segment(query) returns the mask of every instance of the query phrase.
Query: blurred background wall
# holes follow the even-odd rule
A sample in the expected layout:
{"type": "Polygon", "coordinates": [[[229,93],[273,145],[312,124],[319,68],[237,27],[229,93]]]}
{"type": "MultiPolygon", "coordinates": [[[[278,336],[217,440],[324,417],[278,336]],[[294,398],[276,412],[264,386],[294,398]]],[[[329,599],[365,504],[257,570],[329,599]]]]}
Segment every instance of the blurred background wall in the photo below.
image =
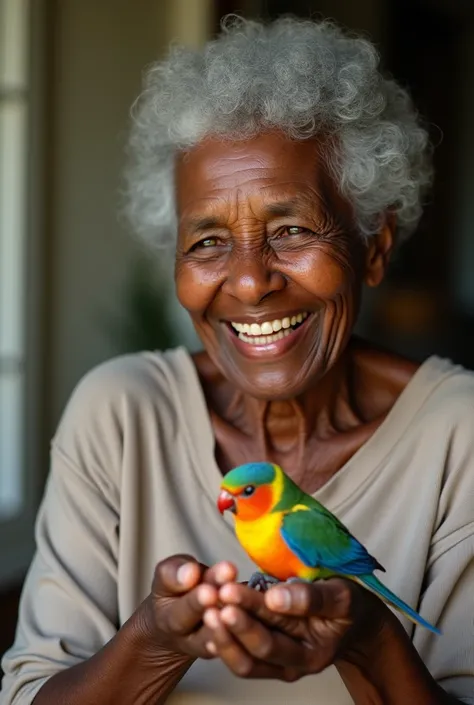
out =
{"type": "Polygon", "coordinates": [[[11,641],[19,586],[33,551],[32,525],[47,473],[49,440],[72,389],[86,371],[107,358],[129,350],[183,344],[194,349],[199,343],[174,298],[169,264],[148,258],[119,217],[121,176],[130,106],[139,92],[143,67],[162,55],[171,40],[197,46],[217,32],[220,17],[235,10],[249,17],[274,17],[289,12],[303,16],[329,16],[347,26],[367,33],[380,47],[385,68],[409,87],[428,124],[436,149],[437,182],[418,234],[402,251],[384,286],[365,300],[359,331],[419,360],[435,351],[474,368],[474,7],[470,0],[237,0],[0,0],[0,592],[0,619],[6,619],[0,651],[11,641]]]}

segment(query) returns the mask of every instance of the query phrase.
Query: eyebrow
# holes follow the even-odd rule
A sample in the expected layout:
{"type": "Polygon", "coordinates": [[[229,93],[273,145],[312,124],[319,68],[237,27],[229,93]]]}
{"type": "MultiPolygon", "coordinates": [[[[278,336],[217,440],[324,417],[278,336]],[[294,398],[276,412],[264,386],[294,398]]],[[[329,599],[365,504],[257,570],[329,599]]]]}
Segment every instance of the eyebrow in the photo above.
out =
{"type": "Polygon", "coordinates": [[[291,200],[273,203],[268,204],[265,208],[265,212],[269,215],[277,217],[291,217],[297,215],[301,206],[300,200],[296,199],[291,200]]]}
{"type": "MultiPolygon", "coordinates": [[[[302,213],[302,209],[308,208],[309,201],[306,195],[301,195],[286,201],[277,202],[268,204],[265,208],[265,212],[269,215],[276,217],[299,217],[302,213]]],[[[342,226],[343,222],[338,212],[330,211],[324,206],[324,202],[320,202],[316,218],[319,224],[323,224],[324,228],[338,229],[342,226]]]]}
{"type": "Polygon", "coordinates": [[[211,216],[192,216],[189,218],[185,218],[184,220],[186,227],[195,232],[199,231],[203,231],[215,228],[221,226],[221,221],[217,217],[211,216]]]}
{"type": "MultiPolygon", "coordinates": [[[[294,198],[289,200],[270,203],[264,206],[264,211],[266,215],[274,217],[295,217],[301,214],[301,209],[304,204],[304,200],[300,198],[294,198]]],[[[201,232],[212,229],[222,227],[222,219],[216,216],[210,215],[197,216],[192,216],[182,219],[188,229],[193,232],[201,232]]]]}

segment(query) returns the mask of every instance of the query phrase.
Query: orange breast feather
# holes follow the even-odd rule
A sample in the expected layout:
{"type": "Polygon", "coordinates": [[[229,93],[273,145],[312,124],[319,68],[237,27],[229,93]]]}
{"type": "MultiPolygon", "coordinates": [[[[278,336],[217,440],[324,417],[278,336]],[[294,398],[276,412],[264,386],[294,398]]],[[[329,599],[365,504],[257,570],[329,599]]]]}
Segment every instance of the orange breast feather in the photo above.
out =
{"type": "Polygon", "coordinates": [[[283,517],[282,513],[270,513],[254,521],[239,521],[237,515],[235,523],[236,536],[244,549],[261,572],[268,574],[282,581],[292,577],[297,577],[307,579],[315,579],[318,571],[304,565],[283,540],[280,533],[280,529],[283,517]]]}

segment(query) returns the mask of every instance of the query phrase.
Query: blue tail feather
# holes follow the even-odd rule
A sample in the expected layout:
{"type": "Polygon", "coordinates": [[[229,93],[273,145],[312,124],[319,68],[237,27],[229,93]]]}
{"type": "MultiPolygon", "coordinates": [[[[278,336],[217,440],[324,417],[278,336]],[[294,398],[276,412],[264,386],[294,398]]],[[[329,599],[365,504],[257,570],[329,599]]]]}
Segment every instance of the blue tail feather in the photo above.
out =
{"type": "Polygon", "coordinates": [[[369,574],[354,577],[353,579],[380,597],[385,601],[407,616],[412,621],[426,628],[432,632],[438,634],[442,632],[424,619],[414,610],[385,586],[375,575],[369,574]]]}

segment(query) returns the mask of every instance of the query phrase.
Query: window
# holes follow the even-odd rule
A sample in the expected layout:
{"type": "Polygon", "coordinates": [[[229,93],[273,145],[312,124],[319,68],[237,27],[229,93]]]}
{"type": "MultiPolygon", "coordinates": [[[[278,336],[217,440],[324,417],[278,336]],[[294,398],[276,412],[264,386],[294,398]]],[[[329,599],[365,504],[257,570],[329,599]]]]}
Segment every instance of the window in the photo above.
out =
{"type": "Polygon", "coordinates": [[[27,278],[26,257],[29,234],[31,145],[30,27],[34,26],[30,20],[31,0],[0,0],[0,584],[23,572],[31,556],[32,541],[31,530],[33,512],[31,498],[31,482],[27,470],[27,444],[26,422],[27,417],[26,340],[27,278]]]}
{"type": "Polygon", "coordinates": [[[27,0],[0,0],[0,519],[16,514],[21,509],[23,464],[22,454],[23,438],[22,420],[24,416],[24,301],[25,279],[24,274],[25,230],[26,171],[28,94],[27,55],[27,0]]]}

